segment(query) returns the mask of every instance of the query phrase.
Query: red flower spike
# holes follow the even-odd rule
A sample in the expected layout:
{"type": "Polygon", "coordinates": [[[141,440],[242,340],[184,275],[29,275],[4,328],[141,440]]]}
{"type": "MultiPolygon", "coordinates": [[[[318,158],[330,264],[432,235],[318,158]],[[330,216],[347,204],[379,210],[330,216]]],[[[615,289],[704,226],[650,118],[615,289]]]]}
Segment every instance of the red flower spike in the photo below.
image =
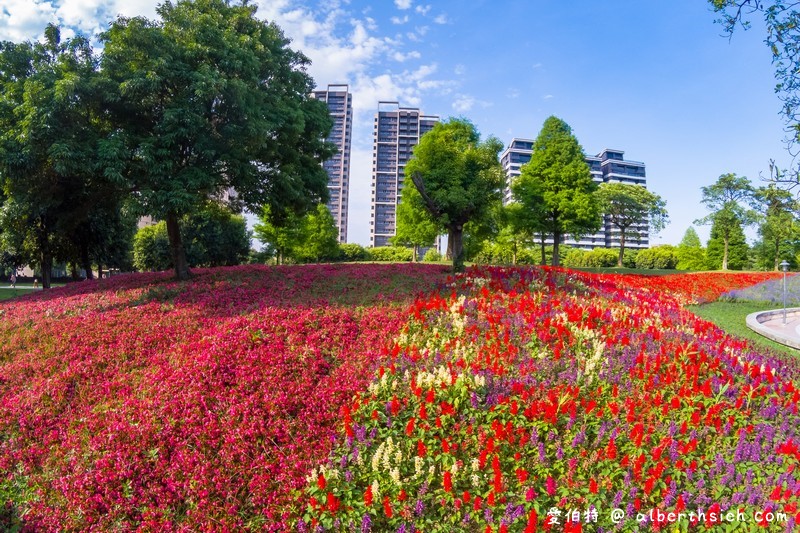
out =
{"type": "Polygon", "coordinates": [[[388,496],[384,496],[383,500],[383,504],[384,512],[387,518],[392,518],[393,514],[393,511],[388,496]]]}

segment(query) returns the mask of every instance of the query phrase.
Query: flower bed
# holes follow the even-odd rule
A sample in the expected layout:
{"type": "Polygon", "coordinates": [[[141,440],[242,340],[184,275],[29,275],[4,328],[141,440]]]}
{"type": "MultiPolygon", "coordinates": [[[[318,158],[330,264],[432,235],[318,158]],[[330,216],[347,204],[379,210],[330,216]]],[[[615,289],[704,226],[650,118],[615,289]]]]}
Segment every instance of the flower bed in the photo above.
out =
{"type": "Polygon", "coordinates": [[[20,527],[34,531],[261,531],[287,528],[285,519],[297,513],[297,494],[309,469],[327,456],[340,406],[367,386],[373,371],[387,355],[386,346],[405,321],[405,309],[420,291],[428,291],[446,276],[442,267],[407,265],[351,265],[274,268],[252,267],[198,271],[190,284],[172,282],[166,274],[146,274],[82,283],[0,304],[0,500],[0,531],[20,527]]]}
{"type": "MultiPolygon", "coordinates": [[[[720,296],[722,299],[735,301],[746,301],[769,302],[773,304],[783,304],[783,280],[780,278],[773,278],[751,286],[742,288],[728,290],[720,296]]],[[[796,306],[800,305],[800,277],[795,274],[788,274],[786,280],[786,287],[787,305],[792,306],[796,306]]]]}
{"type": "Polygon", "coordinates": [[[342,435],[328,462],[308,474],[306,514],[298,523],[299,530],[396,531],[582,531],[629,531],[720,527],[743,532],[759,525],[790,532],[796,528],[800,484],[795,471],[800,456],[798,362],[762,354],[681,308],[683,302],[715,297],[731,287],[741,287],[769,276],[705,274],[654,278],[585,275],[570,272],[489,268],[471,271],[447,291],[416,302],[410,321],[392,345],[392,361],[381,368],[369,388],[341,410],[342,435]]]}

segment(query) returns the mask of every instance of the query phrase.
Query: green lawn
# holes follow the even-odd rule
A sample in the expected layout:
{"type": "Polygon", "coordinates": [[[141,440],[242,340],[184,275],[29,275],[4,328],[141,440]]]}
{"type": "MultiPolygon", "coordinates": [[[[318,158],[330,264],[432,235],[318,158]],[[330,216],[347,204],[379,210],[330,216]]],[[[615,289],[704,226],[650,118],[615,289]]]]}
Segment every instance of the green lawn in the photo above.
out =
{"type": "Polygon", "coordinates": [[[673,269],[645,269],[610,267],[579,267],[572,268],[572,269],[590,273],[613,274],[625,274],[648,275],[660,276],[661,275],[667,275],[684,274],[688,272],[684,271],[680,271],[673,269]]]}
{"type": "Polygon", "coordinates": [[[16,297],[21,295],[28,294],[33,291],[32,286],[30,285],[25,285],[17,284],[17,287],[13,289],[4,288],[8,286],[3,286],[0,289],[0,300],[4,300],[16,297]]]}
{"type": "Polygon", "coordinates": [[[717,301],[705,304],[689,306],[689,310],[698,316],[712,322],[730,334],[749,339],[757,346],[772,349],[793,356],[800,356],[800,351],[783,345],[770,340],[749,329],[745,323],[746,316],[753,312],[768,310],[776,307],[774,303],[766,302],[739,301],[734,302],[717,301]]]}

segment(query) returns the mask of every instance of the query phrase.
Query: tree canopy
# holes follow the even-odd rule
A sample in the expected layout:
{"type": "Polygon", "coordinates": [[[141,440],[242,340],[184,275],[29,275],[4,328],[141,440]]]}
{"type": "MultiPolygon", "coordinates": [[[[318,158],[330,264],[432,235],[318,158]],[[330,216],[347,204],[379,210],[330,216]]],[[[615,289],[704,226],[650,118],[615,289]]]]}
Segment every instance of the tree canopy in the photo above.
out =
{"type": "Polygon", "coordinates": [[[600,227],[601,221],[599,205],[594,195],[597,186],[592,179],[583,149],[567,123],[552,115],[545,122],[533,145],[533,153],[529,162],[522,166],[520,175],[512,186],[512,191],[525,209],[542,211],[541,226],[544,232],[552,236],[554,241],[552,263],[556,267],[559,263],[559,245],[565,233],[579,236],[595,231],[600,227]],[[541,206],[534,203],[541,197],[541,206]]]}
{"type": "MultiPolygon", "coordinates": [[[[702,202],[712,213],[694,222],[701,224],[712,223],[712,240],[718,239],[721,243],[721,262],[720,267],[723,271],[728,269],[729,250],[733,237],[738,238],[738,233],[742,232],[742,226],[750,224],[755,220],[755,212],[747,206],[752,203],[754,191],[752,186],[747,178],[733,173],[728,173],[720,176],[714,184],[702,187],[702,202]]],[[[711,259],[712,250],[710,243],[708,253],[711,259]]]]}
{"type": "Polygon", "coordinates": [[[610,182],[601,184],[596,194],[602,211],[610,224],[618,228],[620,232],[620,246],[617,266],[622,267],[626,238],[635,237],[647,232],[657,233],[667,224],[668,216],[664,202],[658,195],[639,185],[610,182]]]}
{"type": "Polygon", "coordinates": [[[761,238],[761,245],[758,249],[763,263],[767,264],[776,271],[779,269],[779,264],[782,259],[792,260],[798,248],[798,241],[800,237],[800,228],[796,220],[796,215],[798,211],[798,202],[790,192],[779,188],[772,182],[767,186],[755,189],[754,197],[759,216],[759,223],[758,232],[761,238]]]}
{"type": "Polygon", "coordinates": [[[109,242],[126,233],[130,237],[130,224],[120,218],[123,212],[121,196],[123,184],[112,174],[105,173],[99,158],[100,142],[111,129],[102,108],[106,87],[97,71],[97,61],[87,39],[79,36],[62,41],[58,27],[49,24],[42,42],[0,43],[0,182],[5,198],[0,219],[5,245],[21,254],[22,258],[42,270],[43,288],[50,287],[50,273],[54,259],[79,261],[91,277],[91,255],[99,262],[114,260],[109,242]]]}
{"type": "Polygon", "coordinates": [[[114,88],[109,110],[116,129],[103,143],[102,156],[107,173],[124,177],[144,213],[166,221],[176,277],[186,279],[189,273],[180,232],[180,218],[211,198],[224,199],[255,211],[268,204],[275,213],[292,212],[300,214],[327,198],[327,175],[319,163],[331,155],[333,148],[323,141],[332,126],[325,104],[309,97],[315,83],[305,72],[308,59],[293,49],[278,27],[255,18],[256,6],[216,0],[180,0],[176,3],[166,2],[157,9],[160,20],[119,17],[101,37],[105,45],[101,69],[114,88]]]}
{"type": "Polygon", "coordinates": [[[453,118],[435,125],[433,129],[422,136],[419,143],[414,149],[414,155],[405,168],[406,185],[412,183],[419,193],[417,208],[426,209],[434,222],[448,231],[448,257],[452,260],[454,269],[459,270],[463,265],[463,239],[464,227],[468,222],[477,220],[484,216],[493,202],[499,201],[504,180],[504,175],[497,156],[504,146],[496,137],[490,137],[483,141],[474,125],[465,119],[453,118]]]}

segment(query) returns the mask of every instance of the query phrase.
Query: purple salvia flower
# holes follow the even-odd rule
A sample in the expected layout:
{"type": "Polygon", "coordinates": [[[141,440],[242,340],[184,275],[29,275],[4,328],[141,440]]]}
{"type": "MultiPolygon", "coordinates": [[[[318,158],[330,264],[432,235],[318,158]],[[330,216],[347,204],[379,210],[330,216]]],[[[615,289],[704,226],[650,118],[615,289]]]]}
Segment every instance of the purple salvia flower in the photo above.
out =
{"type": "Polygon", "coordinates": [[[365,514],[363,517],[361,525],[361,533],[370,533],[372,529],[372,523],[369,514],[365,514]]]}

